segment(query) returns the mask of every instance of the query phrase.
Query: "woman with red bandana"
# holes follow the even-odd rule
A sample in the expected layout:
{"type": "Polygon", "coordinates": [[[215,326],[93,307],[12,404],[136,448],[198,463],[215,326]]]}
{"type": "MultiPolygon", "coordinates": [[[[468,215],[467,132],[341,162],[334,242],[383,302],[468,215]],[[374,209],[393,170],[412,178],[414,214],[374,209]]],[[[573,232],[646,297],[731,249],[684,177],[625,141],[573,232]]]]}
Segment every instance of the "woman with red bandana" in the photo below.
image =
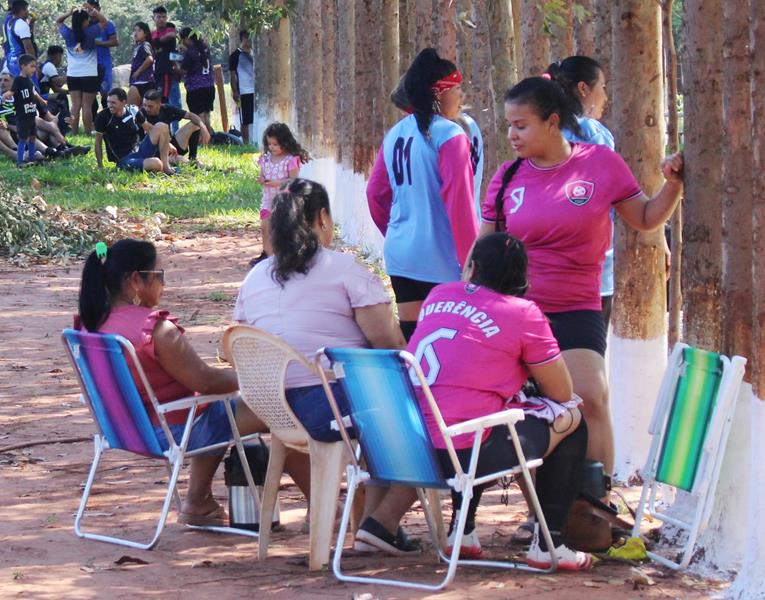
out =
{"type": "Polygon", "coordinates": [[[459,280],[462,266],[479,229],[474,208],[473,169],[470,157],[470,143],[462,128],[452,120],[460,114],[462,76],[453,63],[439,57],[435,49],[427,48],[420,52],[408,70],[404,80],[404,88],[413,112],[387,131],[367,186],[367,196],[372,217],[385,239],[384,252],[386,271],[390,275],[397,304],[401,328],[408,341],[413,333],[421,305],[431,289],[440,283],[459,280]]]}

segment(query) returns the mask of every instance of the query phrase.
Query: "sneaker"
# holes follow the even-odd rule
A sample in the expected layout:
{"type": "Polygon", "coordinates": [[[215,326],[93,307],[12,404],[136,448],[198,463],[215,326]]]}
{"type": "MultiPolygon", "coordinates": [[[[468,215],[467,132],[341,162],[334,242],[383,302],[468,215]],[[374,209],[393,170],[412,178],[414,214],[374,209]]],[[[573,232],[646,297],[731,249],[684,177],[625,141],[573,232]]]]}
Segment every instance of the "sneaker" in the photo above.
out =
{"type": "MultiPolygon", "coordinates": [[[[555,554],[558,560],[558,570],[573,571],[586,570],[592,567],[592,557],[590,554],[573,550],[569,548],[564,544],[560,544],[555,549],[555,554]]],[[[534,533],[531,545],[526,555],[526,561],[528,566],[540,569],[549,569],[552,564],[551,552],[542,550],[540,544],[539,524],[535,524],[534,533]]]]}
{"type": "Polygon", "coordinates": [[[367,517],[357,531],[353,546],[354,550],[362,552],[383,552],[395,556],[404,556],[422,552],[420,540],[408,538],[400,527],[395,536],[391,533],[387,529],[372,517],[367,517]]]}
{"type": "Polygon", "coordinates": [[[521,524],[511,536],[511,543],[520,546],[526,546],[530,544],[533,538],[535,522],[534,517],[531,517],[521,524]]]}
{"type": "MultiPolygon", "coordinates": [[[[466,559],[477,559],[482,557],[482,548],[477,533],[475,529],[469,533],[465,533],[462,538],[459,558],[466,559]]],[[[446,556],[451,556],[455,541],[456,531],[452,531],[449,536],[447,542],[447,546],[445,552],[446,556]]]]}

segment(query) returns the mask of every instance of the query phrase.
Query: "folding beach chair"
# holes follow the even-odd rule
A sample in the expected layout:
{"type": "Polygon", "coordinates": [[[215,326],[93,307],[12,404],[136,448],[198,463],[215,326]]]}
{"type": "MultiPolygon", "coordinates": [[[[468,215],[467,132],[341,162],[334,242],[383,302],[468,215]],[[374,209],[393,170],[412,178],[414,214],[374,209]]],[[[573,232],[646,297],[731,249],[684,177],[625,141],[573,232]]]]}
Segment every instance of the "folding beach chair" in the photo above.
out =
{"type": "Polygon", "coordinates": [[[731,359],[719,354],[694,348],[678,342],[674,347],[661,386],[648,432],[653,437],[646,465],[641,473],[644,483],[632,536],[639,536],[641,523],[646,509],[650,515],[688,532],[687,539],[681,548],[683,558],[676,562],[653,552],[648,553],[650,558],[673,569],[686,568],[690,562],[699,533],[706,527],[713,504],[716,486],[725,451],[736,401],[745,369],[746,359],[737,355],[731,359]],[[657,491],[662,484],[689,492],[696,501],[691,520],[686,521],[658,510],[656,506],[657,491]]]}
{"type": "MultiPolygon", "coordinates": [[[[76,536],[148,550],[156,545],[166,522],[171,502],[174,497],[180,512],[181,500],[177,488],[177,482],[184,458],[223,448],[235,444],[243,465],[249,488],[254,498],[258,498],[242,443],[258,435],[240,436],[229,401],[238,394],[195,396],[160,404],[139,362],[132,344],[122,336],[65,329],[62,333],[62,340],[81,387],[83,402],[87,405],[99,431],[94,436],[95,454],[75,520],[76,536]],[[154,535],[148,543],[82,531],[81,525],[101,457],[108,450],[122,450],[147,457],[162,460],[167,467],[169,478],[165,499],[154,535]],[[234,438],[229,441],[188,451],[187,447],[197,410],[201,406],[218,401],[223,401],[234,438]],[[128,357],[132,362],[151,402],[169,445],[167,450],[162,449],[127,362],[128,357]],[[181,442],[177,444],[168,427],[165,415],[171,411],[189,409],[181,442]]],[[[256,537],[256,532],[226,527],[186,525],[191,528],[234,533],[256,537]]]]}
{"type": "Polygon", "coordinates": [[[292,449],[309,454],[311,467],[310,530],[309,570],[319,570],[329,562],[333,530],[343,472],[350,459],[342,442],[320,442],[310,437],[287,403],[284,388],[286,368],[291,364],[298,364],[317,375],[317,368],[302,355],[278,337],[246,324],[229,327],[223,338],[224,351],[236,369],[243,401],[269,428],[271,435],[271,449],[264,488],[260,519],[259,560],[265,560],[270,539],[271,521],[287,451],[292,449]]]}
{"type": "MultiPolygon", "coordinates": [[[[446,556],[440,547],[433,511],[425,491],[429,489],[461,491],[464,507],[469,503],[475,486],[513,474],[522,473],[527,484],[535,513],[548,548],[554,547],[546,521],[534,489],[529,470],[541,466],[542,459],[526,460],[513,424],[524,419],[523,411],[515,409],[503,411],[448,427],[447,428],[419,365],[410,353],[391,350],[325,348],[317,351],[317,363],[323,353],[329,358],[332,369],[346,395],[350,409],[350,419],[357,434],[366,469],[355,458],[347,468],[348,491],[333,559],[333,572],[340,581],[389,585],[435,591],[445,588],[453,579],[458,565],[506,568],[548,573],[557,570],[557,561],[553,552],[553,563],[549,569],[532,568],[524,563],[483,560],[461,560],[459,556],[468,510],[461,510],[456,526],[455,542],[450,556],[446,556]],[[355,492],[361,483],[402,485],[416,488],[425,513],[432,539],[440,559],[448,564],[446,575],[439,583],[430,584],[394,579],[346,575],[341,570],[343,545],[355,492]],[[475,474],[483,431],[497,425],[508,425],[520,463],[518,467],[477,478],[475,474]],[[444,477],[420,410],[412,379],[419,383],[443,435],[456,475],[449,479],[444,477]],[[452,443],[453,436],[475,432],[469,471],[463,471],[452,443]]],[[[351,442],[325,374],[321,372],[323,383],[346,444],[351,448],[351,442]]]]}

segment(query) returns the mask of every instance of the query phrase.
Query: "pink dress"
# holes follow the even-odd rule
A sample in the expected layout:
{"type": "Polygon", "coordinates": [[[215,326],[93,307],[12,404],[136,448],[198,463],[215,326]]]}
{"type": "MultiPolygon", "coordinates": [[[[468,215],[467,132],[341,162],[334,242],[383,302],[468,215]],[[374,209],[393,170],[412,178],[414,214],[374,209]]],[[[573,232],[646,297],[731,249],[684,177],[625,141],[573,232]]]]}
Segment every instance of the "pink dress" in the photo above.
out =
{"type": "MultiPolygon", "coordinates": [[[[286,154],[274,159],[269,151],[259,156],[258,163],[261,168],[261,175],[268,181],[288,179],[290,171],[300,167],[300,157],[286,154]]],[[[261,219],[269,219],[272,208],[273,199],[280,191],[278,187],[267,186],[263,186],[260,214],[261,219]]]]}

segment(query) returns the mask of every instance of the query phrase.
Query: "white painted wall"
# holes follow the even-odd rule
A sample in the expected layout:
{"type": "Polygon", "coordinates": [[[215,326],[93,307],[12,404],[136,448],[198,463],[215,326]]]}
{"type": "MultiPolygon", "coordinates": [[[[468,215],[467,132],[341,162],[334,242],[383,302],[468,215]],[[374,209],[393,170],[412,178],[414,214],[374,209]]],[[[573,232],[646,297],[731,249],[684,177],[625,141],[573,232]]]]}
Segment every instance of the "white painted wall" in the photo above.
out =
{"type": "Polygon", "coordinates": [[[609,341],[609,390],[616,447],[615,480],[625,482],[640,469],[644,467],[651,441],[648,431],[649,424],[667,362],[667,340],[665,336],[650,340],[640,340],[624,339],[612,334],[609,341]]]}

